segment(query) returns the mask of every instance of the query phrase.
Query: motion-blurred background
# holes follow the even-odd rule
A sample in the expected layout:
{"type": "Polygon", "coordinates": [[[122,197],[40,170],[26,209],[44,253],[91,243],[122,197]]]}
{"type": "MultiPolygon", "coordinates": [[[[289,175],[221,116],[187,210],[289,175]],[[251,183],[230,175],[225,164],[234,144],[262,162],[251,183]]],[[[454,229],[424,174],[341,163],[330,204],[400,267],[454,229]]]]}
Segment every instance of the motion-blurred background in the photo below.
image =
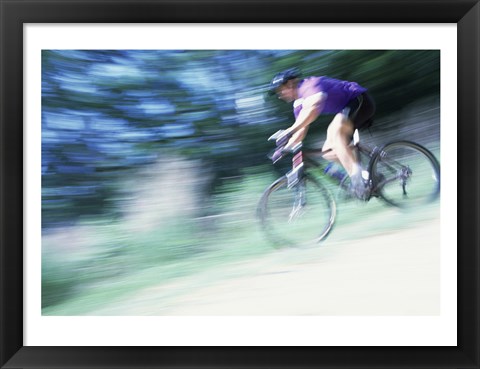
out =
{"type": "MultiPolygon", "coordinates": [[[[292,67],[299,67],[305,76],[323,75],[357,82],[369,89],[377,104],[376,119],[371,131],[362,133],[363,140],[381,143],[394,138],[411,139],[426,146],[440,159],[440,52],[433,50],[340,50],[334,51],[256,50],[43,50],[42,58],[42,314],[47,315],[72,315],[95,314],[108,306],[121,304],[137,291],[213,271],[240,261],[251,260],[276,252],[262,235],[255,218],[255,208],[264,188],[288,168],[289,162],[272,165],[266,155],[273,147],[266,139],[277,130],[288,127],[293,121],[292,107],[266,94],[268,83],[277,72],[292,67]]],[[[382,227],[378,221],[388,219],[388,208],[373,202],[342,217],[328,242],[373,236],[396,229],[417,218],[395,218],[382,227]],[[370,226],[354,227],[360,215],[370,226]]],[[[141,311],[145,314],[168,314],[169,294],[179,294],[179,290],[162,292],[164,298],[155,300],[155,307],[145,304],[141,311]]],[[[309,133],[308,143],[320,146],[330,117],[321,117],[309,133]]],[[[112,310],[110,314],[123,314],[121,310],[112,310]]]]}

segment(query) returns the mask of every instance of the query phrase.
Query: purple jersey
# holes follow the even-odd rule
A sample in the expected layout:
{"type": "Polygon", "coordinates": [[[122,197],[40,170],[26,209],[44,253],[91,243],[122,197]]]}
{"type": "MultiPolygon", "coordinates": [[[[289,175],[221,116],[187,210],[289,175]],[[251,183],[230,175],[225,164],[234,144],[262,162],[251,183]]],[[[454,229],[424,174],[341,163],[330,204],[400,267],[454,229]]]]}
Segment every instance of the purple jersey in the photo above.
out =
{"type": "Polygon", "coordinates": [[[294,114],[296,119],[302,108],[302,100],[319,92],[324,92],[328,95],[321,113],[335,114],[343,110],[350,100],[367,91],[367,89],[362,87],[358,83],[339,80],[323,76],[321,77],[310,77],[301,81],[298,87],[298,98],[294,103],[294,114]]]}

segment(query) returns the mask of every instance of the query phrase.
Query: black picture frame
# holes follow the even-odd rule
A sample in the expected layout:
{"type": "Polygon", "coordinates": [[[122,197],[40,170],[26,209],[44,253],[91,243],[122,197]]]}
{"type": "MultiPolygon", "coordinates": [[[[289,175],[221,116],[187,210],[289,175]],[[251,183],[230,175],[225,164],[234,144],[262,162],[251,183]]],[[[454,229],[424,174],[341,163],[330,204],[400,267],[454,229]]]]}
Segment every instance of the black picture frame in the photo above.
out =
{"type": "Polygon", "coordinates": [[[6,368],[254,368],[479,368],[479,237],[478,233],[479,185],[479,130],[480,6],[477,0],[386,0],[380,1],[358,0],[297,1],[261,0],[257,2],[216,0],[180,1],[144,0],[94,1],[0,0],[1,28],[1,115],[0,136],[1,142],[0,181],[1,185],[0,260],[1,285],[0,308],[0,367],[6,368]],[[23,214],[24,210],[23,189],[23,24],[28,23],[163,23],[177,23],[391,23],[456,23],[458,32],[458,196],[458,345],[454,347],[101,347],[32,347],[23,345],[23,214]]]}

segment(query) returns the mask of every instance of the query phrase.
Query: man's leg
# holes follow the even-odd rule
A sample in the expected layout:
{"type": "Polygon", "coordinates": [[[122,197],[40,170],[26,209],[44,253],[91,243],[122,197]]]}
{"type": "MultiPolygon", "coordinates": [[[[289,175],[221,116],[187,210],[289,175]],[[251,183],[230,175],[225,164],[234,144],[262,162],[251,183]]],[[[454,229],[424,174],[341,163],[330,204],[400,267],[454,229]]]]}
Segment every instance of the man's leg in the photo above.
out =
{"type": "Polygon", "coordinates": [[[327,153],[323,156],[328,160],[337,159],[343,166],[347,172],[350,178],[350,190],[360,199],[364,199],[366,194],[366,188],[362,177],[361,168],[356,155],[357,155],[356,151],[353,146],[350,145],[354,129],[354,125],[347,117],[338,113],[327,129],[327,138],[322,151],[332,150],[327,153]]]}
{"type": "Polygon", "coordinates": [[[354,176],[360,172],[360,169],[354,148],[350,145],[354,130],[354,125],[344,114],[337,114],[327,129],[327,136],[322,151],[329,151],[324,154],[324,158],[331,161],[338,160],[346,170],[350,177],[354,176]]]}

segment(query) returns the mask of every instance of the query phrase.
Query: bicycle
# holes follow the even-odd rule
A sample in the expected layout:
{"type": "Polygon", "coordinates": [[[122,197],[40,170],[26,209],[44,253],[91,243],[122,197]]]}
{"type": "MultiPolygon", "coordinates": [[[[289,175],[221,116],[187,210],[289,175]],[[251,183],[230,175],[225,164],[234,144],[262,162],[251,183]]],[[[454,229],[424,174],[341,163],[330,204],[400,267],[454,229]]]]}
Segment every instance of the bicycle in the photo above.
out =
{"type": "MultiPolygon", "coordinates": [[[[314,158],[315,154],[323,154],[321,149],[304,149],[301,144],[289,151],[283,151],[289,136],[278,142],[284,131],[280,130],[268,139],[277,142],[277,148],[282,154],[278,161],[289,154],[293,155],[291,170],[268,186],[258,203],[257,212],[263,231],[275,246],[291,246],[306,243],[319,242],[325,240],[332,230],[337,216],[337,198],[348,199],[354,197],[349,189],[350,178],[346,173],[340,178],[336,177],[337,196],[333,195],[322,179],[326,176],[324,166],[314,158]],[[320,178],[313,174],[314,168],[324,175],[320,178]]],[[[351,145],[355,146],[360,163],[368,162],[362,173],[367,194],[361,199],[366,202],[378,197],[388,205],[404,209],[434,202],[440,195],[440,165],[434,155],[426,147],[411,141],[401,140],[388,143],[381,147],[368,145],[360,142],[359,133],[356,129],[351,145]]]]}

